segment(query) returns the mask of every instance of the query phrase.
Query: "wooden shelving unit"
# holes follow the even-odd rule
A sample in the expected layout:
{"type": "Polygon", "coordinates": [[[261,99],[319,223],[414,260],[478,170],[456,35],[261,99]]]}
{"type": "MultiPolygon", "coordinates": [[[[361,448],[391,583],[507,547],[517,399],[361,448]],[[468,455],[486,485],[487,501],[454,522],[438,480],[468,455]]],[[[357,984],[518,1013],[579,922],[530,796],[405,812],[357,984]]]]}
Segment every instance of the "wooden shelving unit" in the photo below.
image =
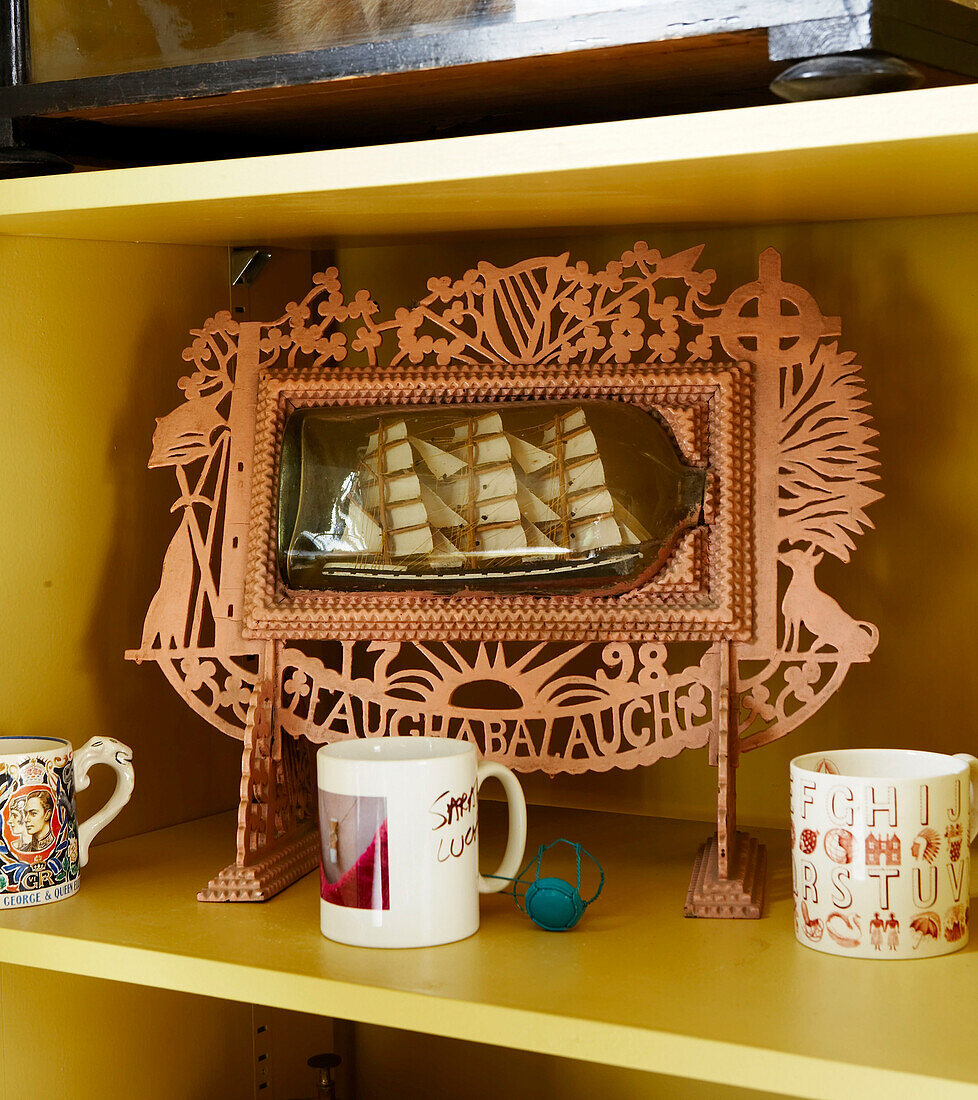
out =
{"type": "Polygon", "coordinates": [[[137,8],[92,15],[88,22],[70,8],[29,17],[27,0],[7,4],[8,86],[0,86],[0,119],[13,119],[16,138],[84,164],[145,164],[437,137],[772,103],[771,81],[800,59],[870,51],[912,62],[928,86],[959,82],[978,72],[976,16],[967,3],[944,0],[863,0],[855,10],[847,0],[757,0],[736,5],[675,0],[567,0],[559,5],[533,0],[470,4],[465,17],[412,24],[425,9],[417,6],[367,18],[374,32],[364,35],[364,20],[341,12],[331,33],[316,30],[316,19],[297,17],[290,33],[278,25],[289,7],[244,2],[183,13],[179,33],[153,33],[147,14],[137,8]]]}
{"type": "MultiPolygon", "coordinates": [[[[130,401],[141,400],[132,453],[146,453],[152,424],[179,373],[172,342],[213,308],[227,245],[268,243],[306,249],[445,235],[577,231],[619,227],[749,226],[978,213],[978,86],[963,86],[873,97],[255,159],[86,173],[0,183],[0,315],[10,326],[9,362],[35,367],[58,429],[50,438],[33,425],[37,407],[19,389],[7,406],[12,425],[33,440],[10,450],[6,509],[39,509],[38,530],[50,532],[52,503],[68,530],[85,522],[85,539],[71,544],[76,603],[59,604],[59,629],[103,680],[140,676],[127,702],[137,706],[151,674],[122,668],[122,650],[133,643],[160,556],[147,554],[118,638],[92,648],[86,625],[113,628],[103,613],[110,551],[131,554],[141,526],[138,505],[119,551],[112,503],[95,482],[81,508],[62,485],[94,453],[111,470],[118,438],[101,423],[124,423],[130,401]],[[43,265],[24,304],[17,265],[43,265]],[[17,497],[27,468],[38,469],[39,494],[17,497]],[[145,401],[139,387],[166,371],[145,401]],[[84,429],[70,418],[82,401],[84,429]]],[[[232,855],[233,823],[214,816],[97,848],[76,899],[47,907],[0,915],[0,962],[359,1021],[632,1069],[806,1097],[978,1096],[978,1055],[967,1039],[978,969],[975,947],[926,963],[865,964],[809,952],[794,942],[786,835],[768,833],[770,902],[760,922],[685,921],[681,914],[691,860],[709,825],[535,809],[530,815],[536,843],[562,835],[584,840],[606,865],[607,890],[577,931],[564,936],[540,933],[503,898],[486,899],[479,936],[449,947],[389,954],[339,947],[319,936],[315,875],[262,906],[199,906],[194,891],[232,855]]],[[[32,581],[9,605],[1,635],[14,697],[29,699],[34,726],[79,740],[77,729],[99,728],[71,661],[49,673],[45,691],[30,695],[37,621],[56,612],[38,601],[49,547],[39,534],[25,565],[22,540],[13,533],[0,544],[0,560],[32,581]]],[[[183,710],[153,705],[136,737],[154,737],[183,710]]],[[[136,786],[154,787],[163,753],[144,749],[136,786]]],[[[161,786],[152,813],[170,812],[161,786]]],[[[786,801],[786,782],[771,798],[786,801]]]]}

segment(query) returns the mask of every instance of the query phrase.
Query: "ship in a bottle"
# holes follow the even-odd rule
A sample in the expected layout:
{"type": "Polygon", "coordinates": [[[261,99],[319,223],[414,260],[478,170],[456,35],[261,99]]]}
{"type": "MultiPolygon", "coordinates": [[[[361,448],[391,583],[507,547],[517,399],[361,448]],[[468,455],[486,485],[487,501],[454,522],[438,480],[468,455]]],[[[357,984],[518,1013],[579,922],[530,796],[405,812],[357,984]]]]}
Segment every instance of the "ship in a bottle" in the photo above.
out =
{"type": "Polygon", "coordinates": [[[656,417],[633,406],[610,402],[541,402],[491,408],[388,410],[367,417],[346,411],[303,410],[301,426],[286,435],[280,508],[280,548],[285,582],[293,589],[366,588],[444,592],[485,591],[568,593],[624,590],[655,574],[686,530],[700,522],[706,471],[684,463],[666,426],[656,417]],[[289,455],[300,464],[298,479],[285,468],[289,455]]]}

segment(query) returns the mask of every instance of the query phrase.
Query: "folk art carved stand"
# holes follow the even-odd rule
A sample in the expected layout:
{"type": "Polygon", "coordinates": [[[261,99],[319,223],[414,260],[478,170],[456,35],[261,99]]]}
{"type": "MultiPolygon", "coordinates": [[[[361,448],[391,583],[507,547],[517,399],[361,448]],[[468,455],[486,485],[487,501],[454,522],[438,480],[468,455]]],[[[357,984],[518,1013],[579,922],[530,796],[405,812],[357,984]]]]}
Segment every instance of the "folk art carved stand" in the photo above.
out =
{"type": "Polygon", "coordinates": [[[823,316],[811,293],[782,279],[780,255],[771,248],[760,254],[758,277],[720,301],[709,300],[717,273],[698,267],[702,246],[667,257],[641,241],[599,272],[563,256],[534,258],[502,270],[484,261],[460,278],[432,277],[426,298],[385,320],[366,289],[346,299],[335,268],[315,276],[310,292],[271,322],[237,322],[225,311],[206,321],[183,354],[191,369],[178,383],[185,401],[157,423],[149,465],[175,469],[178,524],[164,557],[160,586],[147,611],[141,645],[126,657],[155,663],[190,707],[243,746],[236,860],[201,891],[200,900],[264,900],[314,868],[318,861],[314,747],[337,738],[420,734],[469,738],[485,756],[521,771],[570,772],[642,766],[704,746],[718,775],[718,831],[697,856],[685,908],[690,916],[760,916],[764,883],[764,849],[736,828],[735,778],[741,755],[780,739],[809,718],[841,685],[852,663],[868,661],[878,641],[876,627],[856,620],[817,585],[816,570],[826,553],[847,562],[878,493],[874,433],[855,356],[839,349],[840,319],[823,316]],[[293,600],[274,577],[274,495],[282,409],[305,403],[477,402],[543,396],[634,400],[661,415],[686,461],[710,470],[702,524],[686,534],[649,590],[615,596],[554,598],[542,617],[533,606],[486,596],[455,603],[451,616],[423,615],[402,602],[293,600]]]}

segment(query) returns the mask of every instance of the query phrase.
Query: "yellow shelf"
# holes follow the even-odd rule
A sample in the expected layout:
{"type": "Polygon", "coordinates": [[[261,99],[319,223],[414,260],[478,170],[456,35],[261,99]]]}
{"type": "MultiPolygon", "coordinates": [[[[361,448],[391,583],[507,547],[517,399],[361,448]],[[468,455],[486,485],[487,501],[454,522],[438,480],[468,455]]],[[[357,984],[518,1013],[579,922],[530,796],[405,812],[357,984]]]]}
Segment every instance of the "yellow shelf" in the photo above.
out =
{"type": "Polygon", "coordinates": [[[191,164],[106,171],[0,182],[0,234],[169,243],[325,243],[436,232],[565,228],[637,223],[753,224],[972,212],[978,209],[978,85],[900,93],[372,147],[191,164]]]}
{"type": "MultiPolygon", "coordinates": [[[[808,1097],[978,1096],[978,1050],[967,1040],[978,970],[976,946],[930,961],[881,962],[840,959],[811,951],[793,941],[787,834],[768,832],[770,902],[762,921],[685,920],[681,911],[693,855],[709,825],[533,808],[531,815],[532,844],[562,835],[583,840],[601,858],[608,876],[604,894],[571,934],[538,931],[504,896],[483,899],[481,931],[469,940],[438,948],[404,951],[357,949],[330,943],[318,931],[318,878],[313,874],[264,905],[207,905],[194,902],[195,890],[230,856],[234,819],[226,814],[98,847],[75,898],[44,907],[0,914],[0,961],[332,1016],[619,1066],[808,1097]]],[[[499,806],[484,805],[484,826],[492,836],[499,806]]]]}

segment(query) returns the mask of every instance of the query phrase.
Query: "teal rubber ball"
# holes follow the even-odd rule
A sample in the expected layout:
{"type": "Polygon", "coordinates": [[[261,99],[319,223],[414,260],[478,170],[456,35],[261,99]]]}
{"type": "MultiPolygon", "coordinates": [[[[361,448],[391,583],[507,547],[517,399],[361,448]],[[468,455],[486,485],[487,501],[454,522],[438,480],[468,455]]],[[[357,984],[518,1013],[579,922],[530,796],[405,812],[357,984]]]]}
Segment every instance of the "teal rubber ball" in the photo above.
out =
{"type": "Polygon", "coordinates": [[[530,884],[523,899],[525,910],[535,924],[547,931],[563,931],[571,929],[577,924],[584,912],[585,906],[576,888],[560,878],[547,877],[538,879],[530,884]]]}

